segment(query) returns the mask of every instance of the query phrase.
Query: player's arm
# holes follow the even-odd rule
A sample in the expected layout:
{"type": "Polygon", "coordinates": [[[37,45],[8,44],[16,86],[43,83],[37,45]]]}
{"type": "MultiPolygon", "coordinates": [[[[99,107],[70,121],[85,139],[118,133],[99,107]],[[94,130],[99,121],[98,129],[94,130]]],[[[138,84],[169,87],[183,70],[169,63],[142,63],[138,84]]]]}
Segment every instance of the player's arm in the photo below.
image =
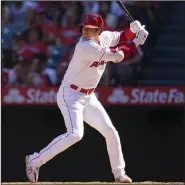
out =
{"type": "Polygon", "coordinates": [[[118,47],[118,49],[124,52],[124,61],[131,59],[133,56],[138,55],[138,51],[137,47],[140,45],[143,45],[145,42],[147,38],[149,33],[144,28],[142,29],[138,32],[136,36],[133,40],[134,41],[132,41],[128,43],[124,43],[122,46],[118,47]]]}
{"type": "Polygon", "coordinates": [[[95,61],[99,62],[103,60],[108,61],[113,61],[111,62],[117,63],[121,61],[126,60],[132,57],[130,56],[133,56],[133,53],[137,52],[136,45],[137,44],[133,42],[126,44],[123,45],[114,49],[110,48],[104,48],[98,44],[90,41],[88,45],[84,45],[84,46],[82,49],[83,53],[85,53],[85,56],[84,56],[86,59],[95,61]],[[85,51],[87,52],[84,52],[85,51]]]}
{"type": "Polygon", "coordinates": [[[126,43],[121,46],[116,48],[117,49],[112,49],[112,51],[119,50],[119,51],[123,51],[124,55],[124,57],[122,61],[124,62],[125,61],[130,60],[134,56],[138,54],[138,49],[137,51],[136,42],[135,44],[132,40],[130,43],[126,43]]]}
{"type": "Polygon", "coordinates": [[[122,61],[124,57],[124,55],[123,51],[115,50],[111,50],[113,49],[103,47],[96,43],[92,41],[90,41],[83,45],[83,48],[82,46],[81,50],[85,59],[92,61],[92,60],[95,61],[99,62],[103,60],[107,61],[118,62],[122,61]]]}
{"type": "Polygon", "coordinates": [[[131,32],[132,31],[128,28],[129,29],[126,29],[120,32],[116,31],[105,31],[102,33],[104,37],[104,39],[109,41],[109,46],[111,47],[115,47],[117,45],[122,44],[134,39],[136,35],[135,33],[131,32]]]}
{"type": "Polygon", "coordinates": [[[95,61],[99,62],[103,60],[107,61],[111,61],[115,63],[117,63],[123,60],[123,59],[127,60],[128,59],[132,56],[137,52],[137,47],[145,42],[148,35],[148,33],[146,30],[143,30],[139,31],[136,37],[130,43],[126,43],[114,49],[109,48],[105,48],[99,45],[99,44],[92,41],[86,42],[81,49],[82,49],[82,52],[85,53],[85,57],[86,59],[95,61]]]}
{"type": "Polygon", "coordinates": [[[108,31],[104,33],[110,41],[110,47],[115,47],[113,46],[119,45],[123,43],[125,43],[129,41],[132,41],[136,36],[141,29],[144,29],[145,26],[143,24],[143,27],[139,21],[135,21],[131,23],[130,24],[130,28],[125,29],[119,32],[116,31],[112,32],[108,31]]]}
{"type": "Polygon", "coordinates": [[[118,44],[119,44],[130,41],[134,39],[136,35],[136,33],[134,33],[129,29],[131,28],[126,28],[128,29],[125,29],[118,33],[120,33],[120,36],[118,44]]]}
{"type": "Polygon", "coordinates": [[[136,21],[130,23],[130,28],[128,28],[120,32],[120,37],[118,45],[119,44],[125,42],[132,41],[136,36],[140,30],[144,29],[145,26],[143,24],[142,26],[140,22],[136,20],[136,21]]]}
{"type": "Polygon", "coordinates": [[[140,22],[136,20],[136,21],[130,23],[130,28],[128,28],[120,32],[120,39],[118,44],[125,42],[131,41],[135,38],[137,33],[146,26],[143,25],[143,27],[140,22]]]}

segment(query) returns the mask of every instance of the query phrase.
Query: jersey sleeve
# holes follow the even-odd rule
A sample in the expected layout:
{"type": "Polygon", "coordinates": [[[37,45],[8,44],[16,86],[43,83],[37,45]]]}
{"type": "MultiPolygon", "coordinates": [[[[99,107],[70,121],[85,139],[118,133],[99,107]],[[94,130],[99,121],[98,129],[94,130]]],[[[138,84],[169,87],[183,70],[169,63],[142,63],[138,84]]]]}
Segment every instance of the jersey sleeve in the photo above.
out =
{"type": "Polygon", "coordinates": [[[86,59],[92,61],[92,60],[95,61],[100,61],[102,60],[115,62],[117,61],[117,57],[114,52],[112,52],[110,48],[105,48],[94,42],[90,41],[83,45],[84,46],[80,49],[82,49],[83,55],[85,58],[86,59]]]}
{"type": "Polygon", "coordinates": [[[129,28],[126,29],[120,32],[115,31],[111,32],[112,31],[106,31],[102,32],[101,37],[102,35],[102,40],[103,38],[106,43],[108,47],[114,47],[118,45],[119,44],[125,43],[126,42],[131,41],[135,38],[136,34],[132,32],[131,31],[129,28]]]}
{"type": "Polygon", "coordinates": [[[113,31],[104,31],[103,33],[102,31],[101,37],[102,35],[102,39],[104,39],[107,44],[108,47],[112,47],[116,46],[119,42],[120,38],[120,32],[115,31],[111,32],[113,31]]]}

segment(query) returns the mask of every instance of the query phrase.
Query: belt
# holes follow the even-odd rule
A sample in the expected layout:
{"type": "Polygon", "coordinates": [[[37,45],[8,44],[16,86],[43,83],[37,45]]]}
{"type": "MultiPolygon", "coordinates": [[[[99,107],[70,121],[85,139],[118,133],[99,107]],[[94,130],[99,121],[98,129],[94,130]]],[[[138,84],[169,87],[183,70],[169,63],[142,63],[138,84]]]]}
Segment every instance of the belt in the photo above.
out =
{"type": "MultiPolygon", "coordinates": [[[[82,88],[78,91],[87,95],[88,95],[92,94],[94,90],[94,88],[90,89],[86,89],[82,88]]],[[[78,86],[73,84],[71,84],[70,87],[75,90],[79,89],[78,88],[78,86]]]]}

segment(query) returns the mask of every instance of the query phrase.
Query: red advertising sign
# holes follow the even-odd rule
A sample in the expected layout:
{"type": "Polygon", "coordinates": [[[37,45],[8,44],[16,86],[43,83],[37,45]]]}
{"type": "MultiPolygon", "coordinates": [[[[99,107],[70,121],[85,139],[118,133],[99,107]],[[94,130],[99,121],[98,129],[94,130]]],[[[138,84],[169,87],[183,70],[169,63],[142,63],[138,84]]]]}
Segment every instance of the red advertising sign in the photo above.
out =
{"type": "MultiPolygon", "coordinates": [[[[184,91],[185,92],[184,87],[145,87],[133,88],[127,87],[129,88],[97,88],[95,92],[97,97],[103,105],[179,105],[183,105],[185,101],[184,91]]],[[[56,95],[59,88],[24,88],[11,87],[7,88],[2,88],[2,104],[5,105],[56,105],[56,95]]]]}

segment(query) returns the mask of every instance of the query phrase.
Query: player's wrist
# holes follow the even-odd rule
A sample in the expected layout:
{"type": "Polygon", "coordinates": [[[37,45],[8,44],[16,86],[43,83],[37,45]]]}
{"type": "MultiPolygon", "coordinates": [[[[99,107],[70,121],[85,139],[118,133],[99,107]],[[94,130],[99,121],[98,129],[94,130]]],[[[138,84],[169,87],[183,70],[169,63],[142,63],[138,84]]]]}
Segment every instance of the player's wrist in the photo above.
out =
{"type": "Polygon", "coordinates": [[[133,39],[133,42],[136,48],[137,47],[140,45],[142,44],[140,43],[142,43],[140,39],[136,37],[136,38],[133,39]]]}

